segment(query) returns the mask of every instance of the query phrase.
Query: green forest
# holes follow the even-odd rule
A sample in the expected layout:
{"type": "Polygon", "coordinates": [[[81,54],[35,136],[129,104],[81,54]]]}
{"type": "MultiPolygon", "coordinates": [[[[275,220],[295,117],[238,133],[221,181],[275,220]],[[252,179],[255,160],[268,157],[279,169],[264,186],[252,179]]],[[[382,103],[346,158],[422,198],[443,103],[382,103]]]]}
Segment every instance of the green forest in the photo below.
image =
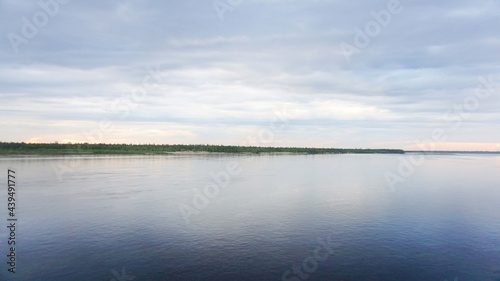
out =
{"type": "Polygon", "coordinates": [[[45,155],[64,154],[68,155],[73,154],[165,154],[179,152],[200,152],[223,153],[250,153],[254,154],[263,153],[289,153],[312,154],[330,154],[361,153],[365,154],[370,153],[380,153],[403,154],[404,150],[392,149],[351,149],[329,148],[286,147],[269,147],[247,146],[206,145],[160,144],[162,145],[150,144],[106,144],[102,143],[96,144],[81,143],[77,144],[41,143],[30,143],[0,142],[0,155],[33,155],[45,155]]]}

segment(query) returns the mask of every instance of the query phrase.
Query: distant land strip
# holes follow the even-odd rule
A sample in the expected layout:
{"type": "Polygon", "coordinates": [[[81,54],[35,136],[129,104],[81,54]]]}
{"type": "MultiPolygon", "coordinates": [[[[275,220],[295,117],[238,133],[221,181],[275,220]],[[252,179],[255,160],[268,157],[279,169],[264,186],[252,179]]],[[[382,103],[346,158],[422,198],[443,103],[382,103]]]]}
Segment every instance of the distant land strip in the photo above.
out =
{"type": "Polygon", "coordinates": [[[286,147],[270,147],[248,146],[212,145],[196,145],[174,144],[109,144],[101,143],[97,144],[81,143],[36,143],[0,142],[0,155],[81,155],[104,154],[126,154],[130,155],[153,154],[210,154],[214,153],[233,154],[404,154],[406,151],[399,149],[365,149],[357,148],[353,149],[335,148],[286,147]]]}
{"type": "Polygon", "coordinates": [[[437,150],[419,151],[409,150],[405,150],[405,153],[412,153],[431,154],[500,154],[500,151],[449,151],[437,150]]]}

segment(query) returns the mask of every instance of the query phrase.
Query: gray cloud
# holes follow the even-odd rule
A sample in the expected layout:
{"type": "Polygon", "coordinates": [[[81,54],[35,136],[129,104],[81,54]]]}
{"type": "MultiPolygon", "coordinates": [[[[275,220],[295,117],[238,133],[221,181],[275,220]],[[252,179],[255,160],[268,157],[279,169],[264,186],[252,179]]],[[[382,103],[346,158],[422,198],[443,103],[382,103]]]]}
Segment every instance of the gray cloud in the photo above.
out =
{"type": "Polygon", "coordinates": [[[277,133],[271,145],[390,147],[406,148],[412,145],[414,140],[427,138],[433,128],[452,128],[455,123],[444,117],[473,96],[479,84],[479,77],[491,77],[497,92],[479,103],[457,130],[449,131],[450,148],[465,144],[480,144],[477,149],[498,149],[500,117],[500,78],[498,50],[500,46],[500,19],[496,16],[500,5],[497,1],[401,1],[402,13],[392,15],[388,24],[363,48],[346,60],[340,46],[344,43],[353,45],[357,27],[363,31],[374,18],[372,13],[386,9],[390,1],[280,1],[243,1],[233,9],[224,13],[224,21],[220,20],[211,1],[70,1],[66,4],[58,4],[58,9],[31,39],[23,35],[24,18],[33,24],[35,14],[45,11],[41,7],[56,0],[28,1],[5,0],[0,3],[0,15],[4,22],[0,28],[0,84],[2,140],[7,141],[88,141],[82,132],[97,129],[101,120],[113,120],[116,130],[107,133],[104,140],[109,142],[206,143],[236,144],[266,127],[278,108],[289,105],[289,125],[285,131],[277,133]],[[145,99],[130,101],[131,91],[140,86],[150,67],[159,66],[160,87],[149,90],[145,99]],[[129,99],[130,111],[126,118],[118,118],[117,101],[129,99]],[[13,33],[27,41],[14,48],[11,43],[13,33]]]}

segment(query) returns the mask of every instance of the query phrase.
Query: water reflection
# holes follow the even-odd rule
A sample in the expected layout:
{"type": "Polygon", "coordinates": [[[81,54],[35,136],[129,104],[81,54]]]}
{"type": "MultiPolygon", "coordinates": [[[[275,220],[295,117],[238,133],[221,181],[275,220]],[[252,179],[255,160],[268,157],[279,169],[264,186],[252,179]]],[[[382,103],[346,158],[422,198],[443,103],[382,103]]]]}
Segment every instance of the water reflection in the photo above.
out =
{"type": "MultiPolygon", "coordinates": [[[[314,253],[319,238],[331,237],[335,242],[334,252],[307,276],[307,280],[443,280],[457,275],[460,280],[498,280],[500,273],[497,261],[500,257],[500,179],[498,167],[500,157],[488,155],[433,155],[393,192],[389,189],[383,173],[396,168],[400,160],[394,155],[194,156],[164,156],[36,157],[0,158],[0,168],[15,167],[19,175],[19,272],[14,276],[7,275],[6,269],[0,272],[2,280],[109,280],[124,268],[139,280],[280,280],[285,271],[297,266],[314,253]],[[231,177],[229,184],[210,200],[208,205],[191,216],[191,224],[186,223],[179,208],[180,204],[191,204],[197,188],[201,190],[214,179],[208,173],[224,171],[231,162],[237,162],[242,172],[231,177]],[[61,182],[52,168],[58,165],[73,167],[65,172],[61,182]]],[[[6,202],[6,191],[0,194],[0,202],[6,202]]],[[[2,231],[0,239],[6,241],[6,234],[2,231]]],[[[300,279],[300,275],[294,273],[288,276],[300,279]]]]}

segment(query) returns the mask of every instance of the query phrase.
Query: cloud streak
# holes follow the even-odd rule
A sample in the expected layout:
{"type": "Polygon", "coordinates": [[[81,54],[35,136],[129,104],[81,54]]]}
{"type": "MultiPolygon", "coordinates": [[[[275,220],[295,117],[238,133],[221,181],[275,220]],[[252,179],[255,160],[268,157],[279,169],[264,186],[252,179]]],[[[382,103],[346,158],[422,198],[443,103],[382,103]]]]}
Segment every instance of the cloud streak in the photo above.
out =
{"type": "MultiPolygon", "coordinates": [[[[41,9],[38,3],[7,0],[1,3],[1,16],[6,23],[0,27],[4,40],[0,41],[0,119],[3,141],[45,141],[86,140],[81,131],[94,129],[102,119],[113,118],[112,103],[124,98],[140,84],[149,66],[157,65],[162,82],[158,87],[148,92],[147,98],[136,103],[128,118],[115,122],[116,129],[105,136],[105,142],[146,143],[188,143],[237,144],[268,123],[275,109],[287,103],[290,110],[289,127],[274,138],[273,145],[413,148],[415,138],[425,138],[431,128],[446,126],[445,114],[475,91],[479,77],[491,77],[495,88],[499,86],[500,76],[498,56],[500,19],[495,16],[500,4],[494,1],[436,3],[432,1],[400,1],[404,8],[362,51],[347,62],[339,46],[344,42],[351,42],[357,27],[362,28],[374,17],[370,12],[386,9],[389,1],[351,2],[327,1],[244,1],[220,20],[211,2],[189,1],[160,3],[152,1],[69,1],[25,44],[19,45],[17,53],[9,40],[8,34],[21,32],[25,18],[30,19],[41,9]]],[[[500,90],[483,102],[459,128],[450,135],[448,141],[439,145],[441,149],[462,149],[498,150],[500,117],[500,90]]]]}

